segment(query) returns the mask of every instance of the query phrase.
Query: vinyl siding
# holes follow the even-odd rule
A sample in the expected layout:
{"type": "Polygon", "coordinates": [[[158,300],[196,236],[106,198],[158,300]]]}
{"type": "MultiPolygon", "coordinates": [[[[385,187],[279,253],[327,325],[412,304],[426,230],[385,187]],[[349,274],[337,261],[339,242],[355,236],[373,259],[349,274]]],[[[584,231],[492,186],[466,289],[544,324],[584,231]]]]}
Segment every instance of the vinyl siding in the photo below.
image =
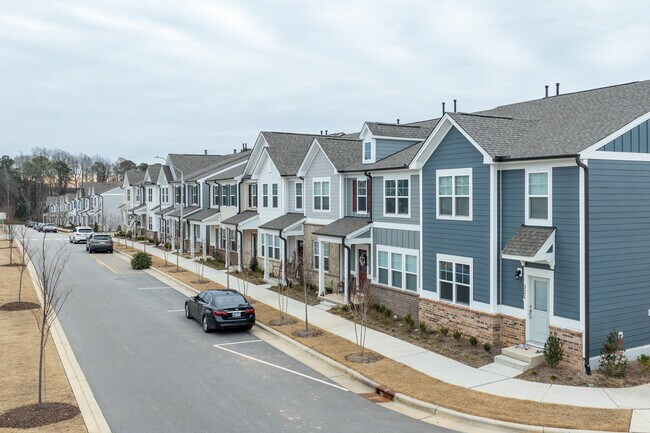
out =
{"type": "MultiPolygon", "coordinates": [[[[419,175],[412,175],[408,173],[404,173],[404,175],[399,175],[398,178],[407,178],[411,181],[409,185],[410,191],[410,217],[404,216],[384,216],[384,176],[373,176],[372,185],[372,216],[374,221],[381,222],[418,225],[420,221],[420,205],[419,182],[419,175]]],[[[396,176],[391,173],[391,177],[396,176]]]]}
{"type": "Polygon", "coordinates": [[[646,121],[628,131],[610,142],[598,150],[606,151],[636,153],[650,153],[650,121],[646,121]]]}
{"type": "Polygon", "coordinates": [[[305,213],[308,218],[334,219],[338,219],[339,215],[339,175],[335,173],[334,169],[326,157],[321,150],[319,150],[307,172],[304,188],[305,196],[305,213]],[[313,210],[313,182],[314,178],[329,178],[330,184],[330,210],[322,212],[313,210]]]}
{"type": "MultiPolygon", "coordinates": [[[[258,201],[259,223],[261,225],[284,214],[282,207],[283,201],[282,191],[284,179],[280,175],[277,169],[270,158],[266,157],[262,167],[259,169],[258,190],[258,201]],[[278,208],[272,208],[272,186],[273,182],[278,184],[279,199],[278,208]],[[263,207],[263,184],[268,184],[268,207],[263,207]]],[[[224,208],[222,208],[222,220],[227,218],[224,213],[224,208]]]]}
{"type": "MultiPolygon", "coordinates": [[[[499,198],[498,208],[501,215],[498,226],[500,242],[498,246],[500,252],[510,240],[525,221],[525,170],[503,170],[498,173],[499,184],[498,188],[499,198]]],[[[499,272],[498,285],[499,304],[519,308],[524,308],[523,298],[524,294],[523,289],[524,282],[523,278],[516,280],[514,276],[517,268],[523,268],[519,261],[499,259],[497,263],[499,272]]]]}
{"type": "MultiPolygon", "coordinates": [[[[356,216],[365,217],[370,216],[368,212],[361,213],[353,211],[353,199],[354,201],[353,192],[353,182],[355,179],[349,178],[345,180],[345,202],[345,216],[356,216]]],[[[361,176],[355,180],[368,180],[365,176],[361,176]]]]}
{"type": "Polygon", "coordinates": [[[473,300],[485,303],[490,303],[490,271],[489,264],[490,258],[489,229],[489,167],[483,164],[483,156],[456,128],[452,128],[426,163],[422,173],[427,190],[423,197],[423,278],[423,289],[429,291],[437,291],[436,280],[437,270],[436,253],[473,258],[473,300]],[[472,191],[473,221],[436,220],[436,169],[472,168],[472,191]]]}
{"type": "Polygon", "coordinates": [[[403,140],[377,139],[376,142],[376,162],[384,158],[400,151],[418,142],[420,140],[411,140],[413,141],[403,140]]]}
{"type": "Polygon", "coordinates": [[[647,313],[650,308],[650,267],[648,263],[650,256],[650,163],[600,160],[589,160],[590,184],[590,313],[591,327],[590,355],[596,355],[607,333],[615,329],[624,332],[626,348],[650,344],[650,318],[647,313]]]}
{"type": "MultiPolygon", "coordinates": [[[[376,255],[376,248],[378,245],[385,246],[419,250],[420,244],[420,235],[419,231],[377,228],[373,228],[373,251],[376,255]]],[[[377,275],[376,265],[374,265],[373,275],[377,275]]]]}
{"type": "Polygon", "coordinates": [[[555,167],[552,172],[553,190],[553,225],[557,228],[556,237],[554,280],[554,315],[565,318],[576,320],[580,320],[580,269],[579,256],[580,252],[579,239],[579,167],[555,167]]]}
{"type": "Polygon", "coordinates": [[[211,201],[210,192],[210,188],[209,184],[205,183],[201,183],[201,191],[202,195],[201,200],[201,205],[203,209],[208,209],[210,206],[210,199],[211,201]]]}

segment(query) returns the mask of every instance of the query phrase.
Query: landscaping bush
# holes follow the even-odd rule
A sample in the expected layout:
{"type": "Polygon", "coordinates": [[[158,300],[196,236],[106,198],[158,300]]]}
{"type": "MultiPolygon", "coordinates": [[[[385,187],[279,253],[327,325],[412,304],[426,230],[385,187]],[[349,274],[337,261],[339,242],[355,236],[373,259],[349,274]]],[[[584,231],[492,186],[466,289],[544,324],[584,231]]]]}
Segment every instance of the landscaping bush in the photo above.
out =
{"type": "Polygon", "coordinates": [[[478,338],[474,336],[471,336],[469,339],[470,345],[474,347],[476,347],[478,343],[478,338]]]}
{"type": "Polygon", "coordinates": [[[600,368],[605,375],[609,377],[613,377],[622,378],[626,376],[627,370],[627,358],[624,352],[624,346],[623,339],[618,337],[618,331],[614,330],[607,335],[606,339],[601,348],[600,353],[600,368]]]}
{"type": "Polygon", "coordinates": [[[164,249],[169,250],[171,250],[172,246],[170,242],[165,242],[164,245],[164,249]]]}
{"type": "Polygon", "coordinates": [[[96,221],[93,225],[93,231],[95,232],[99,232],[99,226],[97,222],[96,221]]]}
{"type": "MultiPolygon", "coordinates": [[[[249,269],[253,272],[257,272],[259,269],[259,265],[258,260],[256,256],[253,256],[250,261],[249,265],[249,269]]],[[[216,255],[216,250],[215,253],[216,255]]],[[[217,258],[216,256],[215,259],[217,258]]]]}
{"type": "Polygon", "coordinates": [[[492,348],[492,344],[489,342],[485,342],[483,346],[483,347],[486,352],[490,352],[492,348]]]}
{"type": "Polygon", "coordinates": [[[422,322],[419,323],[419,328],[421,332],[425,333],[427,331],[427,327],[426,323],[422,322]]]}
{"type": "Polygon", "coordinates": [[[325,293],[328,294],[332,294],[334,290],[333,288],[334,284],[333,280],[331,279],[329,279],[325,284],[325,293]]]}
{"type": "Polygon", "coordinates": [[[448,335],[449,329],[450,328],[442,326],[441,328],[440,326],[440,333],[441,335],[446,337],[448,335]]]}
{"type": "Polygon", "coordinates": [[[557,333],[554,332],[548,336],[547,340],[544,345],[544,357],[546,361],[550,367],[555,368],[563,359],[564,352],[563,349],[563,345],[559,338],[557,337],[557,333]]]}
{"type": "Polygon", "coordinates": [[[132,232],[133,231],[129,230],[126,233],[126,237],[129,238],[133,237],[132,236],[132,232]]]}
{"type": "Polygon", "coordinates": [[[138,270],[147,269],[151,267],[152,261],[151,256],[143,252],[138,252],[132,257],[131,261],[131,265],[133,269],[138,270]]]}
{"type": "Polygon", "coordinates": [[[462,336],[463,335],[461,331],[459,330],[455,330],[453,334],[454,339],[459,340],[462,336]]]}
{"type": "Polygon", "coordinates": [[[637,361],[641,370],[644,375],[650,372],[650,356],[645,354],[644,354],[637,356],[637,361]]]}
{"type": "Polygon", "coordinates": [[[138,241],[144,241],[148,239],[144,236],[137,236],[136,239],[138,241]]]}
{"type": "Polygon", "coordinates": [[[415,320],[412,316],[411,314],[407,314],[404,318],[404,321],[411,329],[415,327],[415,320]]]}

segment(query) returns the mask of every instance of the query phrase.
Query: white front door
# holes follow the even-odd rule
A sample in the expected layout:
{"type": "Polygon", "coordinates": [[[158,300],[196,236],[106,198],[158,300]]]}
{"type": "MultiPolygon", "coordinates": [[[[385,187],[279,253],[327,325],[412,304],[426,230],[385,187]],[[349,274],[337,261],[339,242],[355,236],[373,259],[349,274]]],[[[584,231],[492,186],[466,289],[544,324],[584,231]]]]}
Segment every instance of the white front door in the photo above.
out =
{"type": "Polygon", "coordinates": [[[529,338],[530,342],[543,345],[547,340],[549,329],[549,280],[545,278],[535,277],[531,276],[529,280],[530,293],[529,304],[529,317],[528,324],[529,338]]]}

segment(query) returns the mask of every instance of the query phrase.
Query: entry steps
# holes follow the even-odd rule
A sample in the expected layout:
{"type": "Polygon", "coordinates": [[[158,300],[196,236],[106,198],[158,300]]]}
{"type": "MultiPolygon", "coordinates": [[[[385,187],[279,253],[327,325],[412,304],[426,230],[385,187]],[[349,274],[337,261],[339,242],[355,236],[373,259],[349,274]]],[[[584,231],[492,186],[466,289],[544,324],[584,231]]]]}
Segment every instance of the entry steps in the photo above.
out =
{"type": "Polygon", "coordinates": [[[524,347],[522,344],[502,349],[502,353],[494,358],[494,363],[486,365],[479,369],[509,377],[515,377],[532,368],[536,367],[544,362],[543,354],[540,348],[528,345],[524,347]]]}

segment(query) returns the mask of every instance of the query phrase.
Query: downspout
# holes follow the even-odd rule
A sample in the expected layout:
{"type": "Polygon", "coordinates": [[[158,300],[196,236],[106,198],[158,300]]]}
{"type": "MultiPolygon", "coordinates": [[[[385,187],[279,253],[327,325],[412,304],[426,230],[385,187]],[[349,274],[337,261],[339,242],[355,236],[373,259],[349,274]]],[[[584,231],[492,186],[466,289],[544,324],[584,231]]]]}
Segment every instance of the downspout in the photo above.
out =
{"type": "MultiPolygon", "coordinates": [[[[239,223],[235,224],[235,230],[239,235],[238,249],[239,251],[239,261],[238,265],[240,270],[244,270],[241,262],[243,261],[243,232],[238,229],[239,223]]],[[[242,181],[240,180],[237,184],[237,196],[238,214],[242,213],[241,212],[241,187],[242,181]]]]}
{"type": "MultiPolygon", "coordinates": [[[[284,251],[284,259],[282,265],[282,273],[284,277],[285,281],[287,279],[286,272],[286,267],[288,256],[287,258],[288,252],[288,246],[286,238],[282,237],[282,235],[283,229],[279,229],[279,233],[278,237],[283,241],[284,251]]],[[[268,246],[267,248],[267,254],[268,252],[268,246]]]]}
{"type": "Polygon", "coordinates": [[[584,366],[586,375],[591,375],[591,370],[589,357],[590,335],[590,312],[589,308],[590,302],[590,254],[589,231],[589,170],[587,165],[580,160],[580,155],[575,155],[575,163],[584,170],[584,219],[584,229],[585,237],[584,242],[585,258],[585,273],[584,277],[585,287],[585,303],[584,307],[585,321],[584,337],[585,341],[584,354],[584,366]]]}
{"type": "MultiPolygon", "coordinates": [[[[342,236],[342,243],[343,247],[347,250],[348,254],[347,253],[348,263],[347,272],[345,276],[347,280],[348,284],[348,299],[346,299],[346,303],[350,303],[351,294],[350,289],[350,285],[349,285],[351,273],[351,259],[352,261],[351,247],[346,244],[345,242],[346,236],[342,236]]],[[[359,274],[357,272],[357,278],[359,274]]]]}
{"type": "Polygon", "coordinates": [[[372,222],[373,220],[373,211],[372,207],[373,201],[373,187],[372,183],[373,179],[371,174],[370,171],[365,171],[364,174],[367,178],[370,186],[370,191],[366,191],[366,192],[370,198],[369,203],[368,209],[369,213],[369,221],[372,222]]]}

